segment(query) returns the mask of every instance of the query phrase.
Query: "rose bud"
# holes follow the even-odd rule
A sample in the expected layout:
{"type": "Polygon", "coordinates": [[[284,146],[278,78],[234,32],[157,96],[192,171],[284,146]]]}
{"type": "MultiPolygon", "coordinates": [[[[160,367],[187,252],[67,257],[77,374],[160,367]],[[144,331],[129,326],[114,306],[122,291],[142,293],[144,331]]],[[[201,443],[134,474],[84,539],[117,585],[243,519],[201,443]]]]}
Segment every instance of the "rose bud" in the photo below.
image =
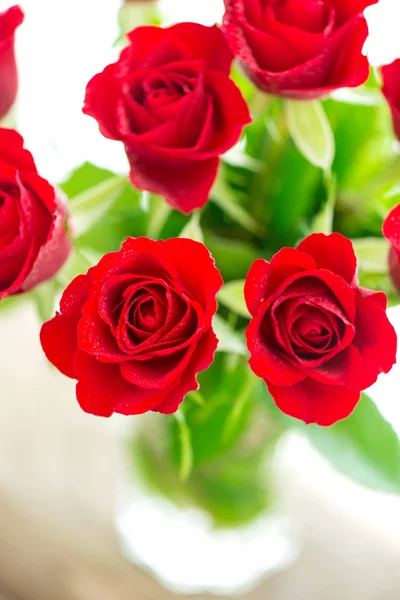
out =
{"type": "Polygon", "coordinates": [[[0,300],[7,296],[29,290],[44,281],[53,277],[68,257],[71,247],[66,231],[66,209],[52,186],[39,175],[30,152],[23,148],[23,139],[17,132],[7,129],[0,129],[0,300]]]}
{"type": "Polygon", "coordinates": [[[246,73],[256,86],[268,93],[290,98],[309,99],[324,97],[338,88],[359,86],[367,80],[369,73],[368,59],[361,53],[368,34],[368,27],[362,11],[379,0],[257,0],[224,0],[226,10],[223,21],[223,30],[233,51],[240,61],[246,73]]]}
{"type": "Polygon", "coordinates": [[[328,426],[349,416],[359,401],[361,392],[373,384],[381,372],[388,373],[396,360],[396,334],[386,315],[386,294],[361,288],[358,283],[356,271],[357,264],[351,241],[339,234],[335,233],[328,236],[321,234],[310,235],[295,248],[283,248],[269,262],[260,259],[254,262],[246,278],[245,297],[252,319],[247,330],[247,344],[251,355],[250,366],[256,375],[263,378],[276,404],[284,413],[305,422],[328,426]]]}
{"type": "Polygon", "coordinates": [[[0,12],[0,118],[5,116],[12,106],[16,97],[18,86],[18,79],[14,47],[15,30],[23,21],[24,16],[22,11],[19,6],[15,6],[3,12],[0,12]]]}
{"type": "Polygon", "coordinates": [[[105,255],[95,267],[72,281],[62,296],[60,310],[52,320],[44,324],[41,331],[41,343],[47,357],[63,374],[78,380],[76,391],[78,401],[83,411],[108,418],[115,412],[127,415],[140,414],[151,410],[168,414],[176,411],[187,393],[198,388],[197,373],[208,368],[212,362],[217,345],[217,340],[212,328],[212,318],[216,310],[216,295],[222,284],[222,279],[209,252],[203,244],[184,238],[155,241],[143,237],[125,240],[120,251],[105,255]]]}
{"type": "Polygon", "coordinates": [[[389,65],[382,67],[382,74],[384,86],[382,91],[385,96],[391,110],[394,128],[397,138],[400,139],[400,58],[389,65]]]}
{"type": "Polygon", "coordinates": [[[237,142],[245,124],[250,121],[248,108],[240,91],[229,77],[233,56],[217,26],[207,27],[193,23],[181,23],[165,29],[151,26],[137,28],[129,34],[129,46],[123,50],[117,63],[111,65],[91,80],[87,87],[84,112],[97,120],[103,136],[124,142],[131,169],[130,176],[133,185],[139,189],[162,195],[175,208],[187,214],[205,204],[218,171],[219,157],[237,142]]]}
{"type": "Polygon", "coordinates": [[[394,285],[400,293],[400,203],[392,210],[384,221],[383,230],[383,234],[391,246],[389,251],[388,260],[389,272],[394,285]]]}

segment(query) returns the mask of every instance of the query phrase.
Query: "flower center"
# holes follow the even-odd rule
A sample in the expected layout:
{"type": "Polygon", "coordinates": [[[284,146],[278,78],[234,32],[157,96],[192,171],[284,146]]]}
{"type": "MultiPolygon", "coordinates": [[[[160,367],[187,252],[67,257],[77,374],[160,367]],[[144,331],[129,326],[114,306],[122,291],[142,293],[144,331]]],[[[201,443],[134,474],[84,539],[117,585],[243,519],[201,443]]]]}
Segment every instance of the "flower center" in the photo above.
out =
{"type": "Polygon", "coordinates": [[[134,101],[148,110],[153,115],[161,119],[168,118],[171,110],[175,110],[174,105],[195,89],[196,77],[190,73],[172,73],[154,72],[149,74],[142,80],[133,85],[130,94],[134,101]]]}
{"type": "Polygon", "coordinates": [[[157,322],[154,303],[154,299],[148,299],[139,305],[136,317],[137,323],[138,328],[148,331],[155,331],[157,327],[157,322]]]}
{"type": "Polygon", "coordinates": [[[309,319],[305,317],[301,317],[295,322],[293,327],[299,339],[301,340],[311,347],[319,348],[325,345],[330,336],[330,332],[328,328],[320,323],[309,319]]]}

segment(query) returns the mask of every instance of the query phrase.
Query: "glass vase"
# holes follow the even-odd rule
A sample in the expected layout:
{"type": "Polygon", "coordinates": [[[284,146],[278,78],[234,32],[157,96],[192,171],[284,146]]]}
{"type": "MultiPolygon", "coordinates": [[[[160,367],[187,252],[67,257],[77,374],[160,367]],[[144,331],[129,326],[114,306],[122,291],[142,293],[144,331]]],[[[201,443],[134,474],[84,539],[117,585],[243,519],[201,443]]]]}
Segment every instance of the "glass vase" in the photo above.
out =
{"type": "MultiPolygon", "coordinates": [[[[282,507],[271,479],[274,452],[279,436],[270,426],[262,411],[254,409],[241,425],[241,431],[227,441],[225,405],[199,408],[193,404],[193,409],[186,412],[197,416],[197,427],[189,418],[193,460],[191,473],[183,480],[180,465],[181,432],[178,419],[156,413],[118,420],[118,434],[121,445],[121,472],[116,521],[121,550],[127,559],[150,572],[165,587],[181,595],[199,594],[238,595],[255,587],[270,574],[286,569],[297,558],[301,545],[300,530],[282,507]]],[[[191,400],[185,400],[187,407],[191,400]]]]}

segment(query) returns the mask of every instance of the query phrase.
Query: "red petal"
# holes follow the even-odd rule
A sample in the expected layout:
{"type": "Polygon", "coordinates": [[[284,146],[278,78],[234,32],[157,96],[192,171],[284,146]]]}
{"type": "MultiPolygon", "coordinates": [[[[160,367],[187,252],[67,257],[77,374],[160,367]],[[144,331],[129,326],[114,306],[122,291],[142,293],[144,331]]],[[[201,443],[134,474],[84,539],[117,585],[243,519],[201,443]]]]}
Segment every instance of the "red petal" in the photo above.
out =
{"type": "Polygon", "coordinates": [[[400,58],[391,64],[383,67],[382,70],[382,76],[384,85],[382,91],[386,98],[391,109],[394,128],[396,135],[400,140],[400,64],[400,58]]]}
{"type": "Polygon", "coordinates": [[[75,378],[73,366],[73,358],[78,348],[77,339],[77,318],[74,316],[68,316],[57,313],[55,317],[42,325],[40,335],[40,339],[43,350],[48,360],[63,374],[71,378],[75,378]]]}
{"type": "Polygon", "coordinates": [[[355,388],[360,389],[359,383],[362,364],[362,359],[359,351],[353,344],[339,353],[333,358],[324,362],[319,366],[315,368],[308,368],[302,367],[303,372],[310,378],[328,385],[345,386],[353,389],[355,388]]]}
{"type": "Polygon", "coordinates": [[[199,157],[211,157],[216,154],[223,154],[238,142],[243,130],[243,127],[251,122],[249,108],[241,93],[240,89],[228,77],[224,77],[220,74],[215,72],[208,72],[206,75],[206,82],[207,90],[212,94],[212,109],[211,116],[213,124],[212,134],[206,147],[203,145],[198,147],[199,157]]]}
{"type": "Polygon", "coordinates": [[[216,178],[219,165],[219,158],[204,160],[183,162],[175,167],[168,165],[156,159],[143,159],[127,150],[128,157],[131,167],[130,178],[134,186],[140,190],[145,190],[165,197],[166,201],[174,208],[186,214],[190,214],[193,210],[203,207],[209,199],[210,192],[216,178]]]}
{"type": "Polygon", "coordinates": [[[22,11],[19,6],[13,6],[6,11],[0,13],[0,118],[5,116],[15,101],[18,87],[18,76],[15,58],[14,47],[14,34],[17,27],[22,23],[24,16],[22,11]]]}
{"type": "Polygon", "coordinates": [[[270,270],[267,282],[266,283],[266,297],[275,292],[280,285],[297,274],[303,273],[307,271],[314,271],[316,267],[315,262],[312,257],[303,252],[301,252],[297,249],[289,248],[282,248],[279,252],[272,257],[270,264],[270,270]]]}
{"type": "Polygon", "coordinates": [[[199,387],[196,376],[199,372],[203,371],[209,367],[213,361],[218,341],[212,329],[210,329],[202,338],[195,350],[188,366],[178,384],[170,391],[166,397],[158,406],[153,409],[154,411],[166,414],[171,414],[175,412],[184,399],[185,395],[191,391],[197,390],[199,387]]]}
{"type": "Polygon", "coordinates": [[[118,347],[117,342],[111,331],[110,327],[101,319],[98,313],[98,299],[96,294],[92,294],[87,301],[82,311],[82,315],[77,326],[77,335],[79,348],[105,362],[119,362],[123,360],[130,360],[118,347]]]}
{"type": "Polygon", "coordinates": [[[185,238],[172,238],[164,242],[157,242],[162,247],[164,247],[169,258],[177,273],[178,282],[189,295],[200,304],[205,314],[205,329],[209,323],[210,325],[217,308],[216,299],[216,295],[223,284],[223,280],[212,256],[204,244],[185,238]],[[196,268],[192,269],[195,264],[196,268]]]}
{"type": "Polygon", "coordinates": [[[21,135],[14,130],[0,128],[0,161],[3,163],[14,166],[16,169],[37,172],[35,163],[31,154],[28,150],[24,149],[24,141],[21,135]]]}
{"type": "Polygon", "coordinates": [[[339,23],[342,23],[350,19],[359,13],[363,13],[365,9],[369,6],[376,4],[380,0],[330,0],[335,9],[339,23]]]}
{"type": "Polygon", "coordinates": [[[83,113],[96,119],[99,125],[100,131],[105,137],[116,140],[121,139],[121,135],[117,113],[117,108],[119,104],[120,94],[120,84],[116,76],[116,64],[111,64],[104,69],[101,73],[95,75],[87,84],[83,113]]]}
{"type": "Polygon", "coordinates": [[[91,284],[91,276],[90,272],[86,275],[81,275],[75,278],[69,285],[64,292],[60,302],[60,312],[51,320],[43,324],[40,335],[41,345],[49,361],[64,374],[69,377],[75,377],[73,366],[73,359],[75,354],[78,349],[77,334],[78,323],[81,317],[82,308],[87,299],[87,295],[91,284]]]}
{"type": "Polygon", "coordinates": [[[334,313],[342,320],[353,323],[355,316],[355,304],[354,297],[355,291],[342,277],[324,269],[317,270],[296,274],[288,278],[269,299],[270,303],[277,301],[280,302],[287,299],[297,297],[303,297],[310,301],[313,306],[320,307],[334,313]]]}
{"type": "Polygon", "coordinates": [[[263,259],[258,259],[254,261],[247,274],[244,287],[244,293],[247,307],[251,315],[255,316],[266,296],[266,292],[269,272],[270,270],[270,263],[263,259]]]}
{"type": "MultiPolygon", "coordinates": [[[[326,3],[319,0],[309,0],[305,6],[304,0],[287,0],[282,3],[276,3],[275,6],[267,4],[265,13],[267,17],[269,11],[274,15],[275,24],[281,26],[281,30],[273,30],[274,35],[290,32],[299,35],[299,39],[296,38],[295,42],[296,46],[300,46],[300,40],[303,46],[307,39],[307,33],[310,38],[316,38],[321,37],[317,34],[326,34],[327,27],[330,25],[329,32],[332,27],[331,22],[331,13],[335,14],[331,6],[326,3]]],[[[271,17],[265,22],[269,30],[273,26],[271,17]]]]}
{"type": "Polygon", "coordinates": [[[276,404],[285,414],[303,421],[307,424],[315,423],[321,426],[329,426],[349,416],[356,406],[360,398],[360,391],[347,389],[345,386],[337,386],[325,385],[312,380],[309,378],[301,382],[290,386],[283,387],[279,387],[269,384],[268,389],[276,404]]]}
{"type": "Polygon", "coordinates": [[[251,355],[249,362],[251,368],[256,375],[276,385],[291,385],[303,380],[305,377],[304,373],[289,362],[278,347],[273,347],[274,339],[273,333],[271,336],[271,347],[261,334],[260,329],[264,314],[253,318],[248,327],[246,333],[247,345],[251,355]]]}
{"type": "Polygon", "coordinates": [[[20,6],[16,5],[11,7],[4,11],[0,12],[0,44],[7,40],[14,35],[16,28],[21,25],[24,19],[24,14],[20,6]]]}
{"type": "Polygon", "coordinates": [[[145,237],[130,238],[126,239],[118,252],[112,252],[107,254],[100,260],[93,273],[93,279],[96,285],[100,287],[108,280],[117,275],[119,276],[128,274],[148,280],[150,278],[170,281],[175,277],[176,273],[168,258],[163,247],[160,242],[157,242],[145,237]]]}
{"type": "Polygon", "coordinates": [[[218,26],[207,27],[196,23],[180,23],[171,27],[169,31],[174,34],[177,38],[187,46],[187,54],[193,58],[204,61],[207,69],[229,74],[232,62],[234,57],[232,52],[229,48],[221,31],[218,26]]]}
{"type": "MultiPolygon", "coordinates": [[[[392,210],[386,218],[383,225],[383,235],[394,248],[395,250],[400,251],[400,203],[392,210]]],[[[400,59],[399,62],[400,65],[400,59]]]]}
{"type": "Polygon", "coordinates": [[[387,317],[385,310],[371,297],[362,298],[361,294],[357,293],[356,298],[357,315],[356,320],[356,336],[354,342],[360,352],[363,361],[362,370],[362,378],[361,389],[365,389],[374,383],[380,373],[388,373],[396,361],[397,339],[396,332],[387,317]]]}
{"type": "Polygon", "coordinates": [[[130,42],[130,46],[123,50],[121,54],[119,69],[119,75],[123,76],[136,69],[155,67],[165,63],[189,58],[186,53],[188,48],[169,29],[153,26],[141,26],[132,30],[127,36],[130,42]]]}
{"type": "Polygon", "coordinates": [[[121,365],[121,373],[124,378],[131,383],[145,389],[165,389],[178,380],[187,366],[193,353],[193,347],[182,351],[176,352],[167,356],[153,358],[149,360],[133,361],[126,362],[121,365]]]}
{"type": "Polygon", "coordinates": [[[127,415],[141,414],[150,410],[165,397],[165,391],[151,390],[144,390],[129,383],[121,376],[119,366],[102,363],[80,350],[75,356],[74,367],[78,380],[76,391],[77,399],[83,411],[100,416],[109,417],[115,412],[127,415]]]}
{"type": "MultiPolygon", "coordinates": [[[[388,262],[390,276],[395,287],[400,292],[400,251],[396,251],[394,247],[391,247],[389,251],[388,262]]],[[[386,295],[385,300],[387,303],[386,295]]]]}
{"type": "Polygon", "coordinates": [[[57,205],[53,214],[53,221],[46,241],[40,249],[30,272],[21,287],[24,292],[31,289],[40,283],[52,278],[56,274],[66,261],[72,248],[72,244],[67,234],[65,226],[67,218],[66,209],[60,200],[56,199],[57,205]]]}
{"type": "Polygon", "coordinates": [[[312,256],[318,269],[325,269],[343,277],[348,283],[352,283],[356,274],[357,261],[351,241],[337,232],[329,235],[325,235],[321,233],[316,233],[310,235],[301,242],[298,246],[299,250],[312,256]]]}

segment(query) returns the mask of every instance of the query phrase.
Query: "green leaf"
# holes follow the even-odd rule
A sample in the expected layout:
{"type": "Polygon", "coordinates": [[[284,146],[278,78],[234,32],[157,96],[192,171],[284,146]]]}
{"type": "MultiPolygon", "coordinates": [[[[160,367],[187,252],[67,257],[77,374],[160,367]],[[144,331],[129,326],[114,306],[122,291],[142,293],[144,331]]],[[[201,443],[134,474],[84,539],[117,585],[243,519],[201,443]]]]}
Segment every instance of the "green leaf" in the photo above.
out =
{"type": "Polygon", "coordinates": [[[259,223],[238,203],[233,190],[227,185],[224,179],[220,176],[217,180],[211,192],[211,200],[233,220],[252,233],[258,236],[262,237],[266,234],[264,226],[259,223]]]}
{"type": "Polygon", "coordinates": [[[180,459],[179,476],[182,481],[186,481],[189,477],[193,468],[193,456],[190,430],[186,422],[183,412],[178,410],[174,415],[176,421],[179,429],[180,451],[180,459]]]}
{"type": "Polygon", "coordinates": [[[49,320],[54,314],[55,304],[55,300],[57,292],[57,285],[55,280],[50,280],[38,286],[32,290],[31,295],[34,301],[39,319],[42,323],[49,320]]]}
{"type": "MultiPolygon", "coordinates": [[[[351,191],[360,190],[369,185],[373,177],[379,176],[390,164],[393,151],[391,124],[387,114],[387,107],[383,104],[376,106],[354,105],[328,100],[325,104],[325,110],[334,130],[336,149],[333,170],[337,176],[339,189],[351,191]]],[[[375,198],[375,194],[366,194],[366,206],[360,207],[365,210],[375,198]]]]}
{"type": "Polygon", "coordinates": [[[320,232],[328,235],[332,233],[334,214],[335,210],[337,187],[336,177],[332,176],[330,181],[328,185],[328,197],[324,207],[314,219],[312,226],[312,232],[320,232]]]}
{"type": "Polygon", "coordinates": [[[303,431],[312,443],[334,466],[353,480],[370,487],[391,492],[400,492],[400,441],[392,427],[384,418],[370,398],[364,394],[362,398],[352,415],[346,419],[328,428],[323,428],[313,425],[304,427],[303,431]]]}
{"type": "Polygon", "coordinates": [[[188,238],[199,242],[204,243],[204,238],[202,230],[200,226],[200,213],[197,211],[195,211],[190,219],[181,231],[180,236],[182,238],[188,238]]]}
{"type": "Polygon", "coordinates": [[[76,236],[80,236],[91,228],[104,215],[117,199],[127,184],[126,177],[120,176],[114,176],[84,191],[70,199],[70,205],[72,224],[72,228],[76,236]]]}
{"type": "Polygon", "coordinates": [[[259,250],[251,244],[238,240],[233,240],[228,238],[216,236],[209,230],[204,231],[205,244],[212,254],[221,273],[225,281],[242,278],[246,276],[250,266],[260,255],[259,250]]]}
{"type": "Polygon", "coordinates": [[[357,88],[342,88],[335,91],[331,94],[331,98],[339,102],[355,105],[368,106],[378,106],[384,102],[384,98],[379,89],[372,89],[365,86],[361,86],[357,88]]]}
{"type": "Polygon", "coordinates": [[[150,201],[149,218],[147,232],[148,237],[155,240],[159,238],[164,227],[172,211],[172,207],[160,196],[150,195],[150,201]]]}
{"type": "Polygon", "coordinates": [[[246,356],[247,354],[247,350],[244,339],[244,335],[242,336],[235,331],[225,320],[218,315],[215,315],[213,319],[213,328],[219,341],[217,351],[222,352],[229,352],[246,356]]]}
{"type": "Polygon", "coordinates": [[[187,394],[185,398],[186,402],[189,401],[193,402],[196,405],[201,407],[205,405],[205,400],[201,393],[198,391],[192,391],[187,394]]]}
{"type": "Polygon", "coordinates": [[[56,280],[61,288],[66,288],[74,278],[81,274],[87,273],[88,270],[100,260],[101,254],[88,250],[83,251],[74,246],[67,261],[56,275],[56,280]]]}
{"type": "Polygon", "coordinates": [[[245,280],[235,280],[227,283],[223,286],[218,294],[217,299],[228,308],[235,313],[246,318],[250,317],[245,301],[244,294],[244,288],[245,280]]]}
{"type": "Polygon", "coordinates": [[[321,103],[317,101],[308,101],[304,102],[289,100],[286,103],[286,115],[288,127],[292,138],[299,150],[307,159],[311,163],[327,172],[331,169],[335,153],[335,143],[332,130],[321,103]]]}
{"type": "Polygon", "coordinates": [[[383,238],[359,238],[352,241],[356,256],[357,256],[359,270],[373,274],[386,274],[388,270],[388,263],[389,243],[383,238]]]}
{"type": "Polygon", "coordinates": [[[256,380],[250,371],[247,368],[247,377],[246,377],[242,388],[237,395],[232,408],[226,420],[222,435],[223,440],[226,442],[236,437],[236,431],[242,429],[242,423],[246,409],[246,408],[252,397],[251,393],[253,389],[256,380]]]}
{"type": "Polygon", "coordinates": [[[61,183],[59,187],[64,191],[68,198],[72,198],[78,195],[82,192],[97,185],[106,180],[112,178],[115,174],[109,170],[101,168],[89,162],[85,162],[71,172],[65,181],[61,183]]]}
{"type": "Polygon", "coordinates": [[[161,24],[160,16],[154,3],[148,2],[131,2],[127,1],[121,7],[118,14],[119,35],[114,45],[122,45],[125,40],[128,33],[139,26],[148,25],[155,25],[157,26],[161,24]]]}

